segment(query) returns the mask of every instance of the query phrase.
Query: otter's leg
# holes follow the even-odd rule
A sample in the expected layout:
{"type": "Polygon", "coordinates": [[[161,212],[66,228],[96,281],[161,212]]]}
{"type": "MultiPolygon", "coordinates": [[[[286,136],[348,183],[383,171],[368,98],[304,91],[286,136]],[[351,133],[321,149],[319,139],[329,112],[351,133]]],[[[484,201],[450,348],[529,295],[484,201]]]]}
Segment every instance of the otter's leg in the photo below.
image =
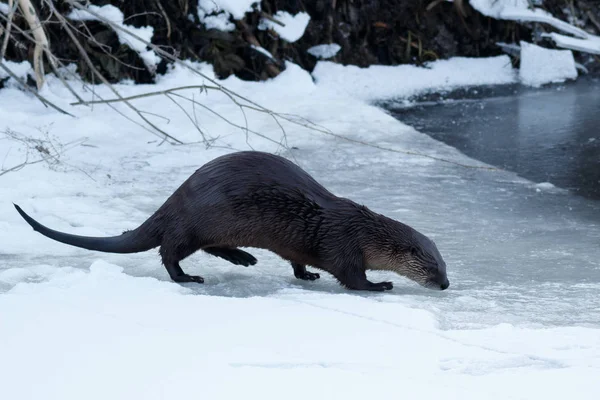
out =
{"type": "Polygon", "coordinates": [[[254,256],[244,251],[240,250],[236,248],[214,247],[208,247],[203,249],[206,253],[222,258],[236,265],[240,265],[247,266],[256,264],[257,260],[254,256]]]}
{"type": "Polygon", "coordinates": [[[373,283],[367,279],[365,269],[361,262],[357,261],[350,261],[349,263],[347,259],[341,262],[345,264],[334,263],[334,268],[332,274],[337,278],[340,283],[349,289],[355,290],[380,291],[391,290],[393,286],[392,282],[383,282],[373,283]]]}
{"type": "Polygon", "coordinates": [[[204,278],[200,276],[187,275],[180,267],[179,262],[196,251],[196,248],[182,244],[174,244],[167,239],[162,243],[159,251],[164,265],[171,279],[175,282],[183,283],[184,282],[191,282],[202,283],[204,282],[204,278]]]}
{"type": "Polygon", "coordinates": [[[305,265],[292,262],[291,264],[293,268],[294,274],[296,278],[304,280],[315,280],[320,278],[320,275],[317,273],[312,273],[307,271],[305,265]]]}

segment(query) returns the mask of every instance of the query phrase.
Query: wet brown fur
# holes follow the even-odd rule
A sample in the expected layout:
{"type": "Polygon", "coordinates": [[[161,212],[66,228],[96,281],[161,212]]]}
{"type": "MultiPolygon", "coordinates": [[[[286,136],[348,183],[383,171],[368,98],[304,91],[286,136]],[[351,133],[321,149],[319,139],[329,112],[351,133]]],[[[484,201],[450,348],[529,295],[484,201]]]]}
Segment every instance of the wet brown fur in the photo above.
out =
{"type": "Polygon", "coordinates": [[[262,152],[244,151],[221,156],[203,165],[180,186],[153,215],[138,228],[115,237],[97,238],[77,236],[51,230],[31,218],[15,205],[18,211],[35,230],[63,243],[98,251],[125,253],[144,251],[159,246],[162,261],[172,280],[179,282],[204,282],[202,277],[185,274],[178,263],[195,252],[201,250],[239,265],[249,266],[256,263],[256,258],[238,247],[251,247],[267,249],[291,262],[295,276],[300,279],[313,280],[319,278],[318,274],[306,271],[306,264],[328,272],[348,289],[381,291],[392,289],[392,282],[372,283],[366,277],[366,269],[391,270],[408,277],[427,287],[444,290],[448,285],[445,264],[432,241],[409,226],[376,213],[348,199],[335,196],[299,167],[285,158],[262,152]]]}

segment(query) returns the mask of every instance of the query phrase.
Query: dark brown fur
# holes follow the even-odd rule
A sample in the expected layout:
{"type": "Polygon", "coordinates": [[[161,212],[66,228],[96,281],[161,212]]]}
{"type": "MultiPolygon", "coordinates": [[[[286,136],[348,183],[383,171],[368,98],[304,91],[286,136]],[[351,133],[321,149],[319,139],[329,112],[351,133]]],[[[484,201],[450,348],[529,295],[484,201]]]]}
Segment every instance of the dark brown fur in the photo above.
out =
{"type": "Polygon", "coordinates": [[[432,241],[407,225],[373,212],[366,207],[331,193],[295,164],[281,157],[262,152],[244,151],[221,156],[205,164],[186,180],[151,217],[138,228],[115,237],[94,238],[71,235],[49,229],[35,221],[15,205],[18,211],[35,230],[63,243],[98,251],[125,253],[144,251],[159,246],[162,261],[172,280],[179,282],[203,282],[203,277],[186,275],[178,263],[199,250],[244,266],[256,264],[256,258],[237,247],[251,247],[267,249],[291,262],[295,276],[300,279],[313,280],[319,278],[318,274],[307,272],[305,266],[309,265],[328,272],[349,289],[378,291],[392,289],[392,282],[371,283],[366,277],[366,269],[392,270],[410,278],[427,287],[441,289],[448,287],[445,264],[432,241]]]}

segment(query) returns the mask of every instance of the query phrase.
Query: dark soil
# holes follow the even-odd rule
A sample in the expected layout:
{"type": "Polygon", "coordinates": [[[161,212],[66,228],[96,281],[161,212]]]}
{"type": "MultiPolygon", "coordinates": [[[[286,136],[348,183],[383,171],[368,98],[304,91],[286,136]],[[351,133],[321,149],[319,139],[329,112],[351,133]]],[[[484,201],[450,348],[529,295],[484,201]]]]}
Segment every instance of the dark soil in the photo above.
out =
{"type": "MultiPolygon", "coordinates": [[[[198,0],[95,0],[90,3],[100,6],[110,3],[123,11],[128,25],[154,27],[153,43],[181,58],[206,61],[213,65],[218,76],[224,78],[232,74],[247,80],[261,80],[277,75],[284,67],[283,60],[290,60],[311,72],[318,60],[306,51],[312,46],[327,43],[338,43],[342,49],[331,61],[364,67],[374,64],[392,65],[409,63],[418,65],[430,61],[457,56],[477,57],[504,54],[496,42],[517,43],[521,40],[536,41],[541,30],[551,30],[546,26],[493,20],[478,13],[466,1],[410,0],[262,0],[260,9],[248,14],[244,20],[236,22],[236,28],[232,33],[206,29],[198,20],[198,0]],[[263,14],[272,15],[279,10],[310,13],[311,20],[303,37],[295,43],[289,43],[278,37],[274,31],[259,30],[258,25],[263,14]],[[259,44],[277,58],[272,60],[252,48],[250,44],[259,44]]],[[[163,60],[155,71],[149,71],[137,54],[126,46],[120,44],[114,30],[99,22],[72,22],[80,30],[79,39],[95,66],[112,82],[127,79],[140,83],[153,82],[156,73],[164,73],[168,64],[163,60]]],[[[87,81],[97,81],[56,18],[50,14],[48,7],[41,7],[42,0],[33,0],[48,33],[52,52],[66,63],[76,62],[80,73],[87,81]]],[[[556,16],[568,21],[571,14],[577,17],[588,31],[595,34],[600,33],[600,2],[591,0],[574,1],[544,0],[544,6],[556,16]]],[[[13,29],[13,36],[6,53],[6,59],[14,61],[32,60],[32,46],[24,37],[13,29]]],[[[593,70],[598,69],[598,57],[578,53],[577,60],[593,70]]],[[[72,7],[65,2],[56,2],[57,6],[65,16],[72,7]]],[[[16,15],[15,24],[23,29],[27,27],[22,17],[16,15]]],[[[0,20],[2,27],[6,21],[0,20]]]]}

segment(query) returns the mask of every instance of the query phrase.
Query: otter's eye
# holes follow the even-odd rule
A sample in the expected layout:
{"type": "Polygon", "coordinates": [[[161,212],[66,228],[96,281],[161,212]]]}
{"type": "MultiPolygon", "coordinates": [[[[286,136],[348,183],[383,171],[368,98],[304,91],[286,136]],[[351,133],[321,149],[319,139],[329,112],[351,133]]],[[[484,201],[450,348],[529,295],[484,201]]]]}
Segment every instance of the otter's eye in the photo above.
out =
{"type": "Polygon", "coordinates": [[[416,247],[412,246],[411,245],[410,250],[411,255],[416,256],[418,253],[418,251],[416,247]]]}

